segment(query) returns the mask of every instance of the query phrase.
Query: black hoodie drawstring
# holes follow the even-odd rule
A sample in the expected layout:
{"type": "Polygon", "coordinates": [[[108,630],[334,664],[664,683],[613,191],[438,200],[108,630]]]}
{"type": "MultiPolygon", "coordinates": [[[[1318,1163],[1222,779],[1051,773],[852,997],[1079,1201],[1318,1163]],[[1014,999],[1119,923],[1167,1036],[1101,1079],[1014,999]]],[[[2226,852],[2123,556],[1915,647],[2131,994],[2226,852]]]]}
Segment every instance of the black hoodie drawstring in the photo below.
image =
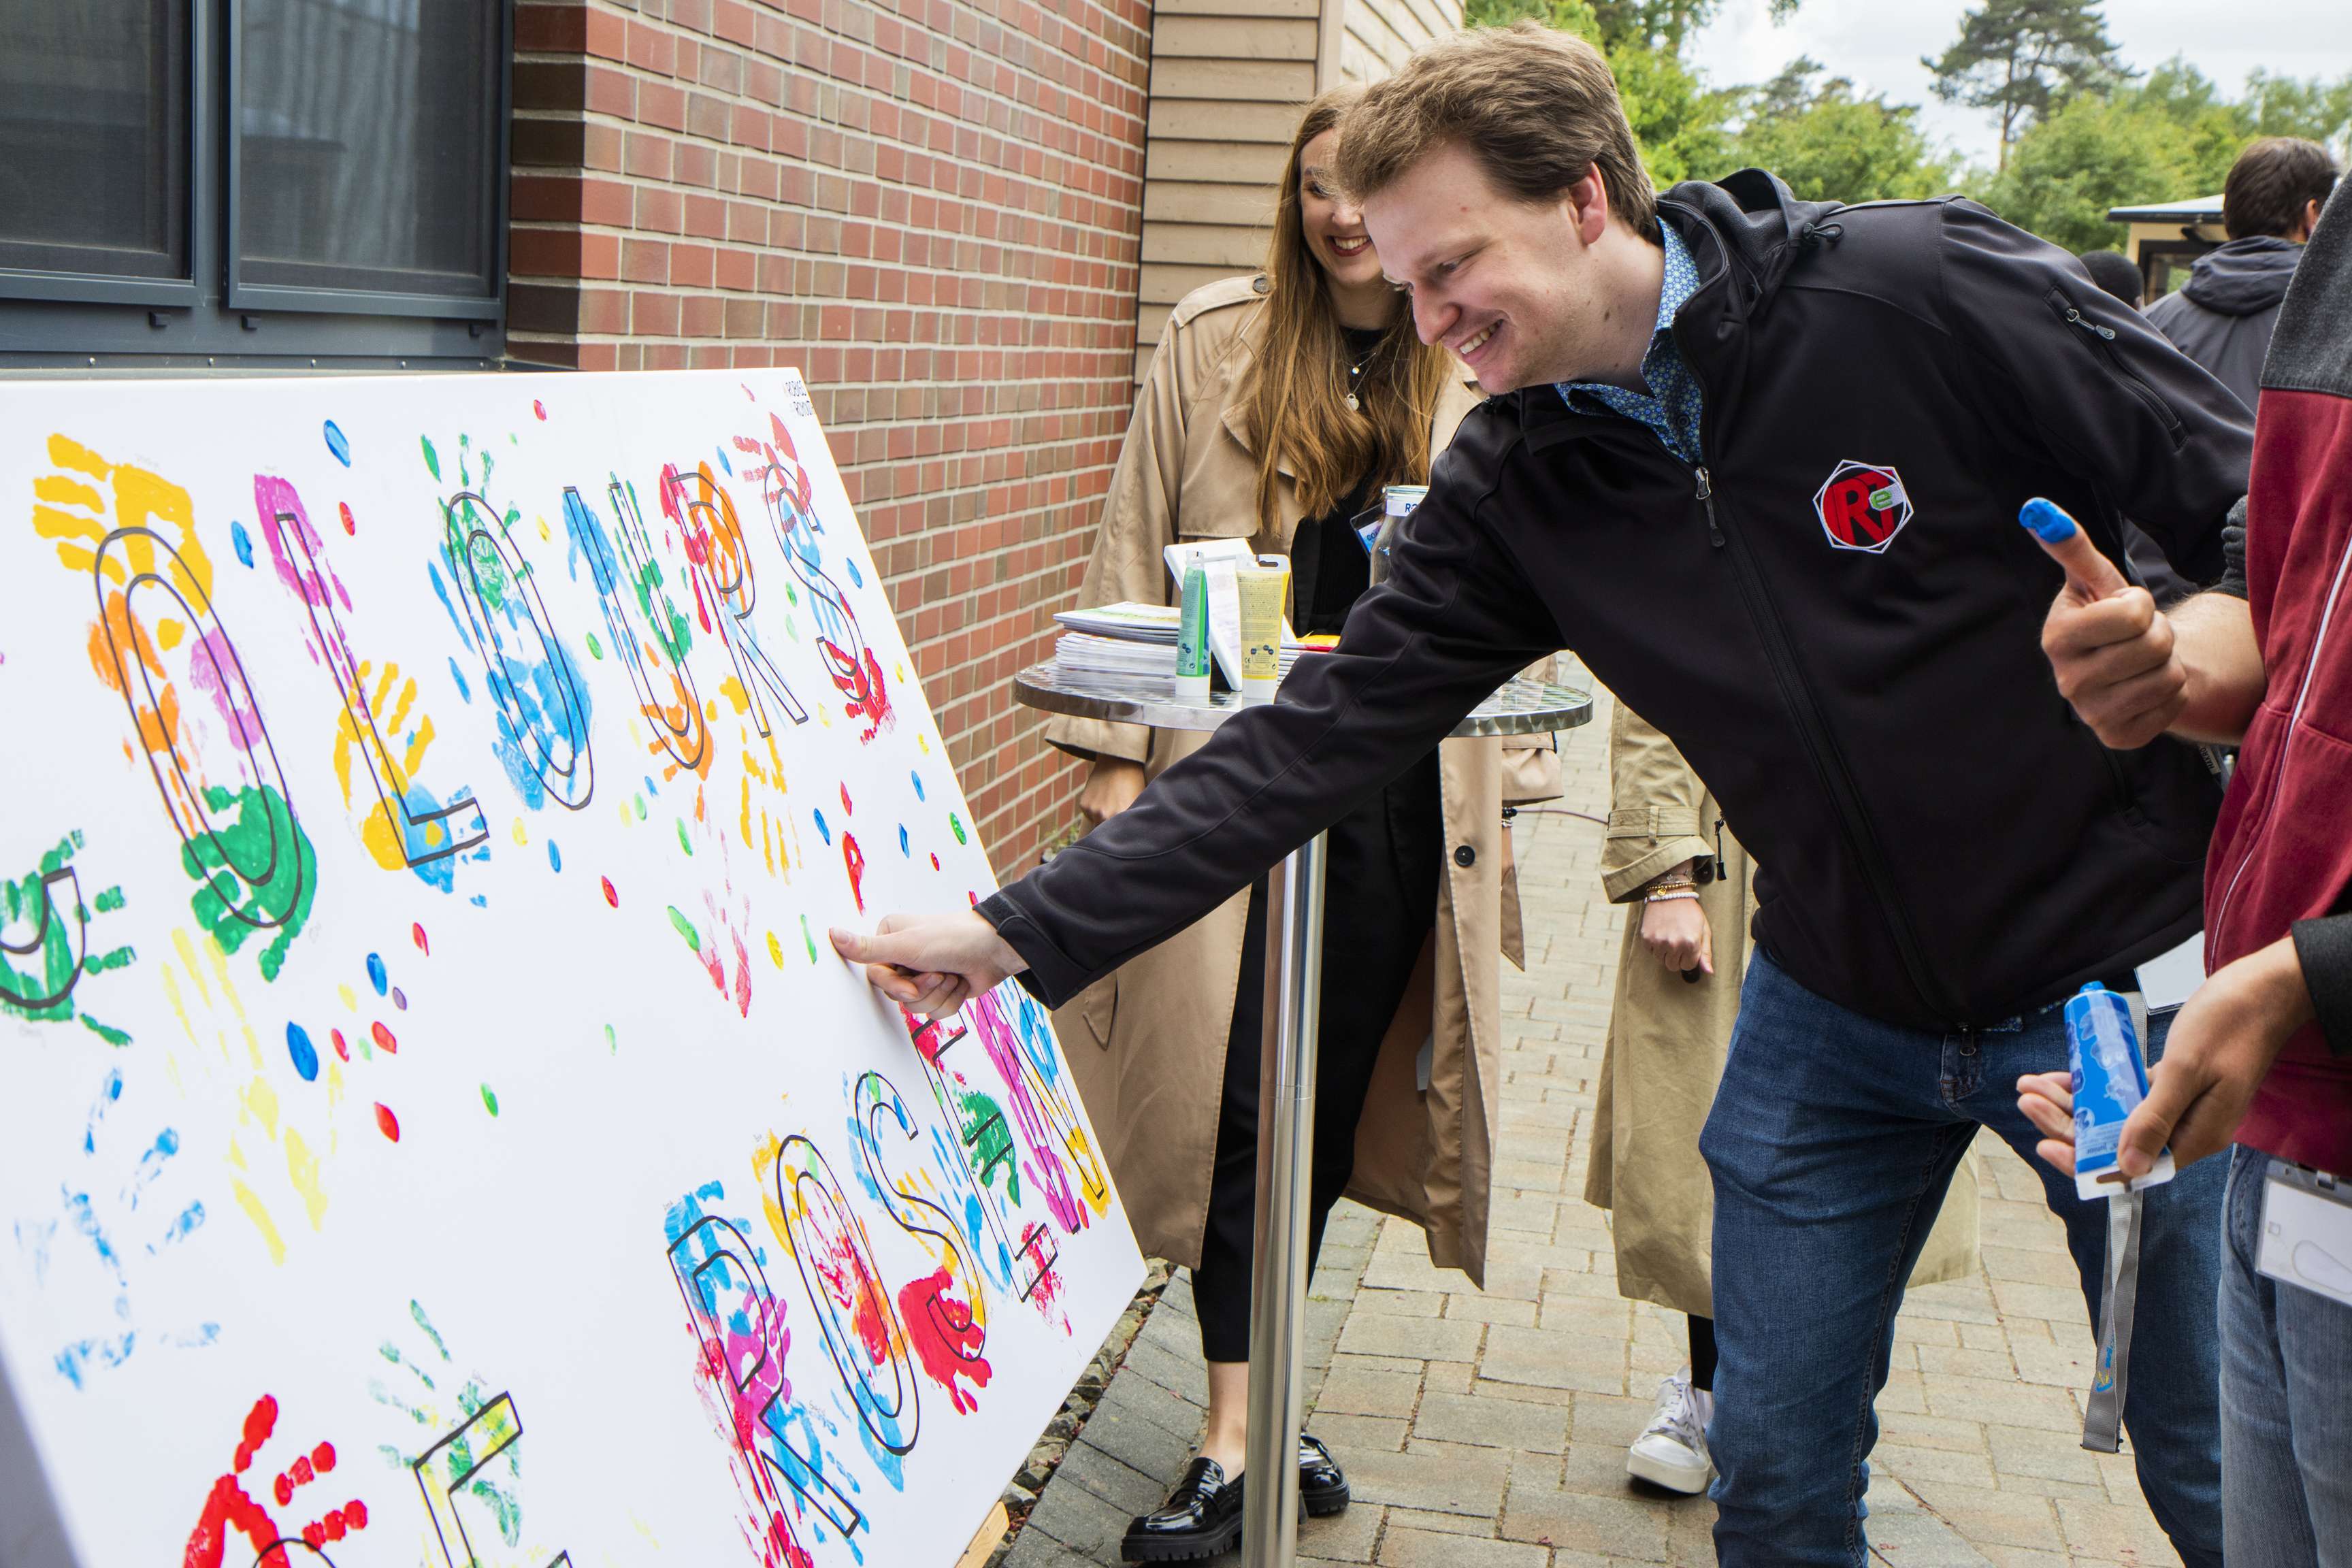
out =
{"type": "Polygon", "coordinates": [[[1810,249],[1819,245],[1834,244],[1843,237],[1843,226],[1835,222],[1814,222],[1807,224],[1800,230],[1799,240],[1801,247],[1810,249]]]}

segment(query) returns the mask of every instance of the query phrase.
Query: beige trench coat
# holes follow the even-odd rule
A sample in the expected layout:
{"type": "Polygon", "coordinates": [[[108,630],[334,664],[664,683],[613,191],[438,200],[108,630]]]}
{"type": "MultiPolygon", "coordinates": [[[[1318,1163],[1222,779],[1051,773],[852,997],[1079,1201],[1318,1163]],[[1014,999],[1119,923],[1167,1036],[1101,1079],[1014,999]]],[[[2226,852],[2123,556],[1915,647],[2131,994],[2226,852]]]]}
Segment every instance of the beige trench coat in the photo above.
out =
{"type": "MultiPolygon", "coordinates": [[[[1643,885],[1688,859],[1722,855],[1726,874],[1699,889],[1711,933],[1714,974],[1690,984],[1658,963],[1639,942],[1641,903],[1628,903],[1610,1030],[1599,1085],[1586,1187],[1587,1201],[1612,1210],[1619,1293],[1711,1318],[1712,1185],[1697,1144],[1726,1058],[1749,952],[1752,861],[1722,826],[1717,803],[1667,738],[1619,702],[1609,737],[1613,800],[1602,853],[1603,889],[1614,903],[1636,900],[1643,885]]],[[[1969,1276],[1978,1268],[1978,1173],[1972,1154],[1963,1159],[1910,1281],[1916,1285],[1969,1276]]]]}
{"type": "MultiPolygon", "coordinates": [[[[1358,1134],[1349,1197],[1423,1225],[1433,1260],[1483,1279],[1490,1170],[1501,1088],[1498,954],[1521,960],[1518,903],[1502,805],[1558,795],[1558,759],[1548,736],[1512,742],[1446,742],[1439,748],[1445,852],[1435,928],[1380,1051],[1358,1134]],[[1434,1038],[1428,1090],[1416,1088],[1419,1048],[1434,1038]]],[[[1206,1220],[1224,1057],[1241,964],[1247,895],[1239,896],[1092,987],[1056,1013],[1056,1027],[1142,1250],[1181,1264],[1198,1264],[1206,1220]]],[[[1286,552],[1300,518],[1293,487],[1282,483],[1278,530],[1260,531],[1255,507],[1256,464],[1234,388],[1260,332],[1261,281],[1239,277],[1194,290],[1173,311],[1140,392],[1077,604],[1170,601],[1162,548],[1181,539],[1251,536],[1257,552],[1286,552]]],[[[1153,777],[1206,739],[1097,721],[1055,718],[1045,734],[1066,752],[1141,761],[1153,777]]],[[[1460,382],[1450,384],[1433,424],[1433,453],[1443,448],[1478,397],[1460,382]]]]}

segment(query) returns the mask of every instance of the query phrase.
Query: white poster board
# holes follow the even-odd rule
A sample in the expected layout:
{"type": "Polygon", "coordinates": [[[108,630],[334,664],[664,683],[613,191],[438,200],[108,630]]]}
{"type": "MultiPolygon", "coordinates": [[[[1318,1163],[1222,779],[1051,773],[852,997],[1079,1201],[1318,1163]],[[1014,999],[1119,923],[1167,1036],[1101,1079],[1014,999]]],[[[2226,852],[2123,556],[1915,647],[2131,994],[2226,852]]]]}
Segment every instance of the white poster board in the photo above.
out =
{"type": "Polygon", "coordinates": [[[986,896],[991,869],[797,373],[0,383],[0,1403],[39,1461],[0,1485],[20,1534],[47,1499],[81,1565],[696,1563],[883,1568],[951,1563],[1139,1283],[1142,1267],[1042,1008],[1007,985],[946,1026],[915,1029],[831,952],[825,928],[986,896]]]}

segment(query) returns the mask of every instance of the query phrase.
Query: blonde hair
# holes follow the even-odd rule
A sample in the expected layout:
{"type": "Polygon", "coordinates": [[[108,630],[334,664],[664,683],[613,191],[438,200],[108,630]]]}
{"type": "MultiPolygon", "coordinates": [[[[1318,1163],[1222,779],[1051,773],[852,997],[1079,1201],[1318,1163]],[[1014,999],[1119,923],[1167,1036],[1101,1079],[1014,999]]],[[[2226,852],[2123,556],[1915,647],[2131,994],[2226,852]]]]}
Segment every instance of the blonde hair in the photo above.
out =
{"type": "Polygon", "coordinates": [[[1304,518],[1326,516],[1368,475],[1377,483],[1419,483],[1427,478],[1430,427],[1453,362],[1445,349],[1420,343],[1402,300],[1357,378],[1358,410],[1348,409],[1349,378],[1345,344],[1325,271],[1305,237],[1299,189],[1303,150],[1315,137],[1335,127],[1363,89],[1349,85],[1325,92],[1308,104],[1292,141],[1280,187],[1265,271],[1268,285],[1263,336],[1237,389],[1258,461],[1255,500],[1261,529],[1272,532],[1278,520],[1279,461],[1287,457],[1304,518]]]}
{"type": "Polygon", "coordinates": [[[1441,146],[1458,145],[1469,151],[1498,188],[1526,202],[1551,202],[1596,168],[1605,187],[1612,213],[1653,244],[1660,241],[1654,196],[1609,67],[1598,49],[1576,36],[1523,19],[1507,27],[1474,30],[1436,42],[1410,58],[1398,73],[1369,89],[1346,117],[1339,162],[1340,181],[1360,202],[1378,194],[1441,146]]]}

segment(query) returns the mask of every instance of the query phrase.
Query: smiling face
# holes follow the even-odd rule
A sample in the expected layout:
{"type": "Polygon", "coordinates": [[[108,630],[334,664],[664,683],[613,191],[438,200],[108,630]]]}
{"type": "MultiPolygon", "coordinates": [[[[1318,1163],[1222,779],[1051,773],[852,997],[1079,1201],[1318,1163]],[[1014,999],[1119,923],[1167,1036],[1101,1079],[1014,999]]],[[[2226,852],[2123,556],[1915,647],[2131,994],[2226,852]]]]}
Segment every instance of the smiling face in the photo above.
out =
{"type": "Polygon", "coordinates": [[[1497,187],[1471,151],[1450,143],[1423,157],[1367,202],[1362,215],[1390,281],[1409,293],[1417,330],[1423,342],[1441,342],[1459,356],[1490,395],[1549,382],[1617,378],[1637,366],[1654,319],[1657,296],[1654,279],[1646,315],[1639,303],[1641,259],[1626,247],[1657,252],[1623,225],[1611,222],[1602,182],[1591,174],[1551,202],[1527,202],[1497,187]]]}
{"type": "Polygon", "coordinates": [[[1310,254],[1328,277],[1336,295],[1364,294],[1383,285],[1381,262],[1365,226],[1361,211],[1339,194],[1331,173],[1339,142],[1336,128],[1315,134],[1301,147],[1298,157],[1298,196],[1302,230],[1310,254]]]}

